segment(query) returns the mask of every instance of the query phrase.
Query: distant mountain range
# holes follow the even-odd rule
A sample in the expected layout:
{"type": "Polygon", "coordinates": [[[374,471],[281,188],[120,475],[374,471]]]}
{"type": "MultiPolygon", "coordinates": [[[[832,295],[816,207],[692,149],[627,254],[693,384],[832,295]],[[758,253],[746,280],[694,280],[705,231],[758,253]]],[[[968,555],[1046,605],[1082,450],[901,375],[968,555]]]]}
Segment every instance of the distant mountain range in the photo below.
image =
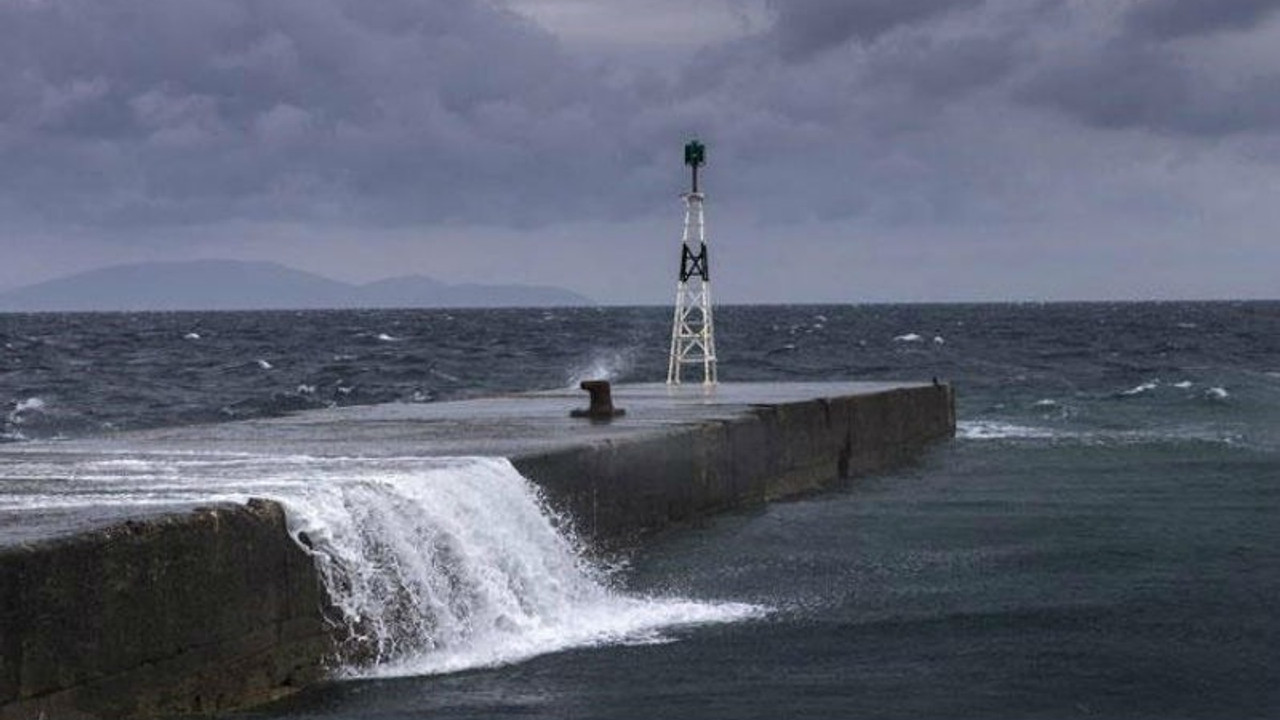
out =
{"type": "Polygon", "coordinates": [[[108,267],[0,292],[0,311],[189,310],[214,310],[433,307],[513,307],[586,305],[595,304],[588,298],[560,287],[515,285],[446,284],[424,276],[401,276],[361,285],[349,284],[273,263],[224,260],[200,260],[185,262],[156,262],[108,267]]]}

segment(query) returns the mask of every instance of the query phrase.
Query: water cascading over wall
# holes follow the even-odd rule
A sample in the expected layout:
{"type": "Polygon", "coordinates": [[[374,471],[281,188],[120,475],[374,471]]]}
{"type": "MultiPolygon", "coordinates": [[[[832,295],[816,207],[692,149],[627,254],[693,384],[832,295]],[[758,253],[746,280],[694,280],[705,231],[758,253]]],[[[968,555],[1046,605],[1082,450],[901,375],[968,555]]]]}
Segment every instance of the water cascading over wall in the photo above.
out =
{"type": "Polygon", "coordinates": [[[533,486],[503,458],[469,458],[411,462],[408,467],[380,467],[378,477],[321,484],[303,500],[282,497],[291,517],[291,531],[312,548],[331,599],[346,629],[347,674],[430,674],[506,663],[568,647],[648,638],[673,625],[731,620],[760,613],[760,609],[740,604],[712,604],[673,599],[632,598],[610,588],[608,576],[585,560],[563,523],[546,509],[533,486]]]}
{"type": "MultiPolygon", "coordinates": [[[[749,605],[631,597],[612,589],[607,574],[585,561],[564,523],[546,510],[535,487],[501,458],[149,458],[144,460],[85,460],[77,481],[61,491],[28,500],[48,509],[87,503],[222,503],[187,516],[160,517],[66,541],[76,546],[50,567],[35,568],[39,554],[8,550],[18,561],[0,558],[2,627],[29,630],[5,634],[0,690],[0,718],[19,717],[35,709],[59,714],[80,707],[106,708],[105,716],[212,710],[243,704],[243,696],[267,700],[330,671],[340,676],[427,674],[503,664],[569,647],[654,640],[666,627],[755,617],[765,610],[749,605]],[[216,673],[187,675],[207,657],[182,650],[190,645],[239,659],[216,673]],[[48,624],[73,613],[80,606],[83,626],[55,629],[48,624]],[[126,678],[108,672],[121,664],[139,668],[126,678]],[[83,653],[83,638],[97,638],[97,652],[83,653]],[[97,598],[97,612],[84,612],[85,596],[97,598]],[[233,669],[248,679],[227,687],[233,669]],[[74,652],[82,659],[68,670],[66,658],[74,652]],[[45,647],[27,642],[32,638],[53,638],[45,647]],[[188,617],[191,607],[203,608],[199,617],[188,617]],[[314,587],[317,568],[324,588],[314,587]]],[[[9,472],[52,478],[66,468],[34,462],[9,472]]]]}

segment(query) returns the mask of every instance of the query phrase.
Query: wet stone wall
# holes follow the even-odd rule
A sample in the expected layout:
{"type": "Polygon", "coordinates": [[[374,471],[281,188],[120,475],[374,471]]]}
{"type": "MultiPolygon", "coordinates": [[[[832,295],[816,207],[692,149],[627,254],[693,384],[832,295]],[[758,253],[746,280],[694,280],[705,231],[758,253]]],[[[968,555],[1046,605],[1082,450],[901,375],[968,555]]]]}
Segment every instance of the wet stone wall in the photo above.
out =
{"type": "Polygon", "coordinates": [[[282,507],[272,502],[253,501],[246,506],[227,505],[135,521],[54,541],[0,548],[0,720],[24,718],[124,717],[162,713],[209,712],[238,707],[279,697],[322,677],[331,642],[323,614],[324,594],[311,560],[286,532],[282,507]]]}

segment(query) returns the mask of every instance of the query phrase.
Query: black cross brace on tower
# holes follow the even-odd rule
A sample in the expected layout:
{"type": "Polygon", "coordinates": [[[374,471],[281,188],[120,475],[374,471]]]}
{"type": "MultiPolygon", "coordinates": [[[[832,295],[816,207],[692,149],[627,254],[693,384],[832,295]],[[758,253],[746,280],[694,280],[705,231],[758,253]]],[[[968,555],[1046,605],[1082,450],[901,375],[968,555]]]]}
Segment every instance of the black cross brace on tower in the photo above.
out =
{"type": "Polygon", "coordinates": [[[709,272],[707,248],[704,242],[695,255],[688,245],[682,245],[682,254],[680,274],[680,281],[685,282],[695,275],[699,276],[703,282],[709,281],[709,272]]]}

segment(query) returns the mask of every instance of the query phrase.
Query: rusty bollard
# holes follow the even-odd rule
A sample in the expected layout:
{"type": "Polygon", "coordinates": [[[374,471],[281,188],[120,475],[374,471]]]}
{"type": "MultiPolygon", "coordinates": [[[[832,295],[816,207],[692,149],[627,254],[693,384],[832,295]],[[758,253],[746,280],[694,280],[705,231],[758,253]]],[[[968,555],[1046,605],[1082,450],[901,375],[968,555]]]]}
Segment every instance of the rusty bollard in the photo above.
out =
{"type": "Polygon", "coordinates": [[[604,380],[585,380],[580,383],[580,388],[587,391],[590,395],[590,406],[586,409],[573,409],[569,415],[576,418],[588,418],[592,420],[608,420],[625,414],[625,409],[615,408],[612,403],[610,382],[604,380]]]}

